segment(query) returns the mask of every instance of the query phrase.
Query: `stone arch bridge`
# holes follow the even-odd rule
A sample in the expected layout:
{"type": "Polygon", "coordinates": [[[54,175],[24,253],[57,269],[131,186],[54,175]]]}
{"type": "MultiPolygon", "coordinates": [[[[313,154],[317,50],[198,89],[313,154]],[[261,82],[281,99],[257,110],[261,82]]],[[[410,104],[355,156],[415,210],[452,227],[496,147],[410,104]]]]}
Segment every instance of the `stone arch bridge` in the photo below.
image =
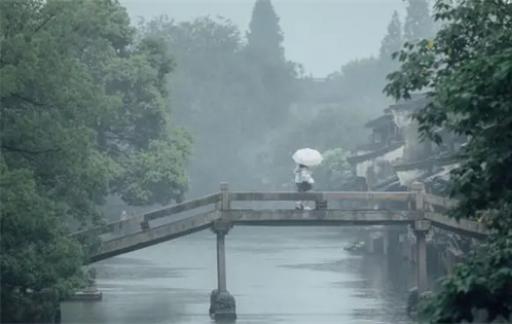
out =
{"type": "Polygon", "coordinates": [[[481,238],[488,234],[487,229],[480,223],[468,220],[456,221],[446,216],[445,211],[456,205],[456,201],[425,193],[423,183],[414,183],[410,191],[398,192],[230,192],[227,183],[221,183],[220,192],[208,196],[155,210],[145,214],[72,234],[82,241],[92,237],[100,237],[100,242],[89,257],[89,263],[95,262],[184,236],[192,233],[210,228],[216,233],[217,243],[217,273],[218,287],[211,294],[210,315],[216,319],[225,318],[236,319],[235,300],[227,290],[226,279],[225,248],[225,237],[232,226],[243,225],[287,226],[359,226],[382,225],[409,225],[415,233],[417,243],[416,284],[420,293],[427,289],[426,241],[425,236],[432,226],[438,227],[472,237],[481,238]],[[314,202],[315,208],[308,210],[296,210],[292,204],[286,209],[251,209],[233,207],[239,202],[257,202],[304,201],[314,202]],[[329,204],[336,201],[357,201],[361,207],[349,209],[329,208],[329,204]],[[394,202],[394,208],[381,208],[383,202],[394,202]]]}

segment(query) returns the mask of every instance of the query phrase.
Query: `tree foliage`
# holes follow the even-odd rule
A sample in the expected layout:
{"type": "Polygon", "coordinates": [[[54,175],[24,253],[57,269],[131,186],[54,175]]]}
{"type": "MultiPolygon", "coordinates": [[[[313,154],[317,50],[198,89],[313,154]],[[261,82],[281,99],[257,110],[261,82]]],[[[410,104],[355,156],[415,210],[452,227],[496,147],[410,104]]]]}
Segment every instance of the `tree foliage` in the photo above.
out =
{"type": "MultiPolygon", "coordinates": [[[[295,92],[295,67],[285,60],[282,49],[279,25],[273,25],[272,32],[267,31],[261,23],[254,24],[253,33],[257,39],[245,44],[239,30],[229,20],[222,18],[201,17],[189,22],[178,23],[162,18],[156,19],[145,24],[145,28],[148,33],[164,40],[165,45],[173,54],[176,67],[170,78],[170,85],[173,95],[170,100],[177,120],[188,128],[193,137],[195,145],[190,169],[191,177],[191,187],[194,194],[204,194],[218,189],[219,181],[227,181],[239,188],[246,186],[254,188],[260,181],[260,174],[253,171],[260,162],[257,153],[266,148],[268,134],[284,123],[295,92]]],[[[265,14],[272,14],[270,18],[257,15],[255,19],[269,19],[277,23],[277,17],[273,9],[261,11],[265,14]]]]}
{"type": "Polygon", "coordinates": [[[334,191],[345,190],[352,183],[353,175],[351,166],[347,160],[349,153],[341,148],[334,149],[331,149],[326,151],[322,154],[324,158],[321,164],[315,172],[315,178],[317,183],[319,183],[319,190],[329,190],[334,191]]]}
{"type": "Polygon", "coordinates": [[[418,40],[432,37],[434,33],[434,25],[433,20],[430,14],[429,5],[428,0],[407,0],[406,17],[404,25],[404,37],[406,41],[413,42],[418,40]]]}
{"type": "Polygon", "coordinates": [[[248,32],[247,33],[247,49],[253,59],[264,61],[268,63],[277,62],[285,61],[284,50],[282,43],[284,39],[279,23],[279,18],[275,12],[272,4],[270,0],[257,0],[254,6],[248,32]]]}
{"type": "Polygon", "coordinates": [[[257,133],[258,116],[249,99],[254,76],[249,73],[242,54],[242,42],[239,30],[229,21],[221,18],[202,17],[189,22],[176,23],[163,18],[153,20],[145,25],[147,33],[162,39],[166,47],[172,52],[176,67],[169,80],[169,85],[173,94],[170,100],[176,120],[187,127],[194,139],[195,144],[190,167],[192,194],[204,194],[217,190],[220,181],[228,181],[236,185],[247,178],[239,175],[247,172],[247,165],[240,154],[257,133]],[[219,167],[227,165],[231,166],[219,173],[219,167]]]}
{"type": "Polygon", "coordinates": [[[496,239],[494,238],[480,246],[478,251],[472,252],[466,263],[458,265],[451,276],[441,280],[441,293],[437,294],[430,299],[423,301],[422,312],[430,322],[441,323],[458,323],[462,322],[487,323],[497,321],[509,323],[512,317],[512,240],[502,238],[496,239]]]}
{"type": "Polygon", "coordinates": [[[2,232],[1,243],[2,257],[0,261],[2,280],[1,298],[2,322],[52,322],[56,314],[56,308],[59,298],[67,295],[72,287],[81,283],[82,277],[80,270],[82,263],[82,253],[81,246],[67,237],[67,233],[61,224],[62,219],[61,215],[67,212],[65,206],[39,194],[33,175],[27,170],[16,170],[7,172],[5,163],[1,163],[0,187],[2,196],[1,217],[1,226],[2,232]]]}
{"type": "Polygon", "coordinates": [[[402,25],[399,18],[398,13],[394,11],[390,22],[387,29],[387,34],[383,39],[381,43],[380,52],[380,59],[384,61],[392,61],[392,54],[400,50],[403,43],[402,29],[402,25]]]}
{"type": "Polygon", "coordinates": [[[0,114],[0,142],[2,153],[0,162],[2,281],[2,308],[9,307],[9,312],[2,312],[2,321],[38,321],[24,306],[37,306],[42,291],[55,297],[67,292],[79,276],[82,253],[78,245],[66,237],[69,225],[86,224],[100,220],[101,216],[97,208],[110,193],[118,195],[131,204],[166,203],[182,196],[187,186],[184,165],[188,157],[190,138],[181,131],[173,129],[166,100],[167,93],[166,76],[172,69],[172,62],[166,50],[158,40],[142,35],[137,36],[134,28],[130,26],[127,12],[115,1],[104,0],[62,1],[24,0],[20,1],[1,1],[0,6],[0,114]]]}
{"type": "Polygon", "coordinates": [[[260,112],[257,116],[260,126],[268,126],[261,130],[271,130],[286,121],[290,104],[296,96],[295,80],[296,76],[296,64],[286,61],[282,43],[284,39],[279,23],[279,19],[270,0],[257,0],[254,6],[247,36],[247,44],[244,50],[247,68],[252,76],[251,93],[247,93],[252,106],[252,110],[260,112]]]}
{"type": "Polygon", "coordinates": [[[491,256],[482,251],[471,256],[467,264],[460,267],[444,284],[444,289],[433,303],[434,312],[431,319],[435,322],[459,322],[463,320],[472,321],[474,311],[484,307],[488,318],[480,321],[490,321],[501,315],[506,320],[512,313],[510,294],[512,290],[510,243],[512,239],[512,179],[510,168],[512,161],[512,5],[509,1],[460,0],[455,4],[446,0],[437,0],[435,7],[435,18],[445,23],[433,40],[422,40],[414,44],[408,44],[400,53],[401,69],[389,75],[390,82],[386,88],[387,93],[397,98],[408,98],[413,91],[426,90],[431,102],[415,115],[423,135],[439,143],[442,139],[438,130],[447,130],[467,138],[467,144],[462,148],[460,166],[453,171],[451,193],[460,199],[460,204],[454,212],[454,216],[478,219],[494,231],[486,247],[494,249],[491,256]],[[485,302],[475,296],[480,293],[487,297],[485,302]],[[501,298],[503,290],[507,298],[501,298]]]}

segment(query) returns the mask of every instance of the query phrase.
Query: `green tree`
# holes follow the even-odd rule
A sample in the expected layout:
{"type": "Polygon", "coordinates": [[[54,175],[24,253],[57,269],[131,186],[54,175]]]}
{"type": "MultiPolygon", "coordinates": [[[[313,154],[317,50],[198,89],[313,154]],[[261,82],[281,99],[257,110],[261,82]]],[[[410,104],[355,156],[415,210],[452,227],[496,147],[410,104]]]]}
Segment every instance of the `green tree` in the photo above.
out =
{"type": "Polygon", "coordinates": [[[352,168],[347,159],[349,153],[341,148],[334,149],[328,150],[323,153],[324,160],[315,172],[315,179],[319,190],[332,190],[334,191],[347,189],[353,179],[352,168]]]}
{"type": "Polygon", "coordinates": [[[177,23],[162,18],[149,22],[145,27],[148,33],[164,39],[166,46],[172,51],[176,67],[170,77],[171,103],[177,121],[186,126],[194,138],[194,157],[190,165],[190,186],[193,194],[205,194],[218,189],[219,181],[229,181],[234,187],[254,189],[260,182],[261,172],[253,172],[261,166],[258,153],[267,148],[267,139],[271,130],[284,123],[284,117],[290,104],[295,80],[291,70],[286,70],[289,65],[283,58],[277,55],[271,64],[263,59],[249,55],[249,50],[243,42],[239,30],[228,19],[203,17],[189,22],[177,23]]]}
{"type": "Polygon", "coordinates": [[[426,312],[431,322],[457,322],[468,321],[489,322],[499,319],[512,320],[512,177],[509,169],[512,164],[512,52],[512,5],[511,1],[461,0],[455,4],[446,0],[437,0],[435,6],[435,17],[444,23],[433,41],[423,40],[416,44],[406,46],[399,55],[402,64],[400,70],[389,75],[390,82],[386,87],[386,92],[396,98],[409,98],[412,91],[426,90],[431,102],[416,114],[422,135],[440,144],[442,140],[438,130],[443,129],[467,138],[467,142],[460,153],[461,159],[460,165],[452,173],[453,182],[451,192],[460,199],[460,205],[453,211],[454,217],[466,217],[476,219],[486,224],[493,232],[488,240],[482,247],[470,255],[466,263],[458,267],[454,274],[444,280],[441,292],[426,305],[426,312]]]}
{"type": "Polygon", "coordinates": [[[389,62],[392,60],[392,54],[400,50],[403,42],[402,35],[402,25],[399,18],[398,13],[394,11],[390,22],[387,28],[387,32],[386,36],[382,39],[380,50],[380,58],[382,61],[389,62]]]}
{"type": "Polygon", "coordinates": [[[257,115],[261,112],[252,110],[253,106],[249,99],[253,77],[247,67],[242,51],[242,42],[239,30],[228,19],[203,17],[189,22],[177,23],[162,18],[149,22],[145,27],[148,33],[162,38],[165,45],[172,51],[176,67],[170,78],[169,86],[173,94],[170,100],[176,120],[187,127],[194,139],[194,158],[190,164],[190,183],[192,194],[205,194],[217,190],[220,181],[229,181],[232,185],[239,187],[248,180],[250,174],[246,159],[246,150],[253,142],[258,133],[257,115]]]}
{"type": "Polygon", "coordinates": [[[1,249],[2,255],[0,262],[2,280],[1,285],[1,296],[2,322],[52,322],[57,316],[59,298],[67,295],[72,287],[79,285],[83,279],[80,269],[82,262],[82,251],[81,246],[67,237],[67,232],[62,225],[62,215],[66,213],[66,206],[47,197],[38,192],[37,185],[33,174],[27,170],[16,170],[8,171],[3,160],[0,165],[1,215],[1,249]]]}
{"type": "Polygon", "coordinates": [[[406,11],[406,17],[404,25],[404,37],[406,41],[410,42],[414,42],[421,39],[432,37],[434,31],[434,27],[433,20],[430,14],[429,5],[428,0],[407,0],[408,3],[406,11]]]}
{"type": "Polygon", "coordinates": [[[270,0],[257,0],[254,6],[247,36],[247,43],[245,50],[247,68],[251,77],[249,80],[251,92],[247,94],[252,110],[258,112],[255,121],[263,132],[276,127],[283,123],[288,113],[289,107],[296,94],[296,65],[286,60],[282,43],[284,39],[279,23],[279,19],[270,0]]]}
{"type": "Polygon", "coordinates": [[[247,49],[251,56],[260,60],[263,60],[269,63],[279,63],[284,62],[285,58],[282,43],[284,39],[279,23],[279,18],[275,12],[272,4],[270,0],[257,0],[254,6],[248,32],[247,33],[247,49]]]}
{"type": "Polygon", "coordinates": [[[169,55],[156,39],[140,35],[130,26],[127,12],[115,1],[102,0],[62,1],[25,0],[0,2],[0,135],[1,155],[0,166],[2,310],[2,321],[11,322],[47,321],[52,315],[56,301],[78,283],[83,253],[80,246],[68,238],[69,228],[102,221],[98,208],[109,194],[119,195],[130,204],[164,203],[181,198],[187,186],[184,165],[188,156],[190,140],[181,130],[173,128],[167,104],[165,79],[172,66],[169,55]],[[41,300],[49,301],[43,308],[41,300]]]}

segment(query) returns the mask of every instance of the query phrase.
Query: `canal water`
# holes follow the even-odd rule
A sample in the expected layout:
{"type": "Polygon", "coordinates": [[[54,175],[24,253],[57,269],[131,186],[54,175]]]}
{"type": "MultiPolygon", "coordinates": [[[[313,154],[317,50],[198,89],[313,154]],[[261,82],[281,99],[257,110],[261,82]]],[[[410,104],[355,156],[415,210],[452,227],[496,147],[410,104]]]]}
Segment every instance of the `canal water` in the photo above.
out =
{"type": "MultiPolygon", "coordinates": [[[[226,237],[227,286],[237,303],[238,324],[288,323],[292,324],[387,323],[412,323],[405,314],[407,291],[412,285],[412,272],[406,261],[398,260],[389,263],[383,256],[364,256],[352,255],[343,249],[354,237],[355,228],[317,227],[234,227],[226,237]]],[[[63,323],[107,323],[111,324],[150,323],[214,323],[208,316],[209,294],[216,286],[216,272],[215,235],[209,231],[203,231],[192,235],[96,263],[98,288],[103,292],[103,300],[99,302],[67,302],[62,305],[63,323]]]]}

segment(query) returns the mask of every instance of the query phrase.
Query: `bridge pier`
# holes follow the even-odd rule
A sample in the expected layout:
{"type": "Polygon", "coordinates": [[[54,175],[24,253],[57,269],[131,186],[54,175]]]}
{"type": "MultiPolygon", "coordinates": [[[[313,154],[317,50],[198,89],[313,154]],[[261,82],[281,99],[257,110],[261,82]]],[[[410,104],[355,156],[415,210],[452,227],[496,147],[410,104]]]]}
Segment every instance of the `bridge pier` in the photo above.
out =
{"type": "Polygon", "coordinates": [[[416,271],[416,280],[418,292],[420,294],[428,290],[427,265],[427,250],[426,235],[430,229],[431,225],[430,221],[426,220],[417,220],[414,224],[414,231],[416,238],[416,250],[417,254],[416,271]]]}
{"type": "MultiPolygon", "coordinates": [[[[210,308],[209,310],[210,316],[216,320],[229,321],[234,321],[236,318],[236,305],[234,297],[228,292],[226,282],[225,242],[225,237],[233,225],[228,221],[221,218],[213,223],[212,230],[216,233],[217,263],[217,279],[218,287],[210,293],[210,308]]],[[[227,184],[222,183],[221,186],[222,197],[221,204],[221,211],[224,210],[229,209],[229,197],[227,184]]]]}
{"type": "Polygon", "coordinates": [[[431,227],[431,222],[424,218],[425,214],[424,212],[425,208],[424,200],[425,192],[425,188],[424,183],[416,182],[412,184],[411,189],[416,193],[415,202],[415,208],[419,213],[420,218],[414,222],[413,229],[416,239],[416,277],[417,291],[419,295],[428,290],[427,263],[427,250],[426,235],[431,227]]]}
{"type": "Polygon", "coordinates": [[[217,281],[218,285],[217,289],[213,290],[210,296],[210,311],[209,309],[210,316],[216,320],[236,320],[236,305],[234,297],[228,292],[226,282],[225,244],[225,236],[231,227],[231,224],[222,220],[218,221],[214,222],[212,230],[216,233],[217,240],[217,281]]]}

